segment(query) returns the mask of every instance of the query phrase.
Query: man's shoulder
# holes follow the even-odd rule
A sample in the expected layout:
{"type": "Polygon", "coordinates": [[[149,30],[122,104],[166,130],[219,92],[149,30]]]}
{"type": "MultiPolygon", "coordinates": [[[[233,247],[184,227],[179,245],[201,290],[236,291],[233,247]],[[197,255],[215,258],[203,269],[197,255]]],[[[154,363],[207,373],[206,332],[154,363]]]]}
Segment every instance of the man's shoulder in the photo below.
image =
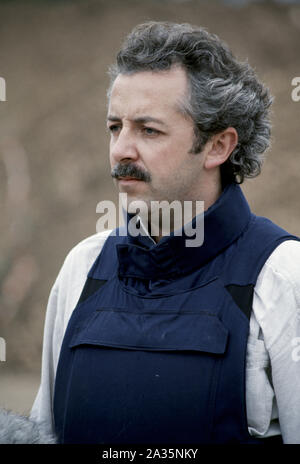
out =
{"type": "Polygon", "coordinates": [[[300,288],[300,241],[290,239],[283,242],[278,245],[269,257],[262,269],[259,276],[255,287],[253,305],[253,312],[263,334],[265,346],[273,360],[278,356],[279,358],[289,348],[291,340],[299,328],[300,288]]]}
{"type": "Polygon", "coordinates": [[[94,249],[98,250],[99,248],[101,249],[107,238],[110,235],[112,231],[110,230],[105,230],[97,233],[87,237],[78,243],[70,250],[69,255],[72,254],[79,254],[89,252],[94,250],[94,249]]]}
{"type": "Polygon", "coordinates": [[[276,299],[276,294],[280,299],[284,294],[287,299],[289,295],[296,299],[297,307],[300,307],[300,268],[299,264],[300,260],[300,241],[291,239],[282,242],[273,251],[265,263],[261,271],[256,284],[255,290],[257,294],[268,295],[267,300],[272,297],[272,298],[276,299]]]}
{"type": "Polygon", "coordinates": [[[284,241],[277,246],[271,254],[265,264],[270,269],[275,273],[279,274],[286,278],[286,279],[293,280],[296,278],[298,281],[298,286],[300,283],[300,269],[299,265],[300,259],[300,240],[290,239],[284,241]]]}
{"type": "Polygon", "coordinates": [[[101,232],[94,234],[82,240],[78,243],[70,250],[65,258],[62,268],[62,271],[66,271],[70,269],[70,267],[74,268],[75,267],[80,269],[84,268],[86,269],[90,267],[97,257],[101,251],[104,244],[107,238],[110,234],[112,230],[106,230],[101,232]]]}

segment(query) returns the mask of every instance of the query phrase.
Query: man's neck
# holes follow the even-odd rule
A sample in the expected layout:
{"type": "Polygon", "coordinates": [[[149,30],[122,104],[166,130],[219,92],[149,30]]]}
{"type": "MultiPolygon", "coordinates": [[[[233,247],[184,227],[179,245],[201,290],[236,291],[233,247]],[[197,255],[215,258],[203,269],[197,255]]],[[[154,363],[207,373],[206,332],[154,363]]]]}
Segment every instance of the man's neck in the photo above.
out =
{"type": "Polygon", "coordinates": [[[202,214],[216,202],[222,193],[221,185],[217,188],[213,188],[210,190],[206,190],[204,200],[189,200],[182,202],[178,202],[172,206],[172,203],[166,202],[165,206],[163,206],[163,202],[156,202],[147,212],[147,217],[140,215],[141,225],[144,231],[157,243],[164,237],[177,230],[183,229],[185,225],[193,221],[194,218],[200,214],[202,214]]]}

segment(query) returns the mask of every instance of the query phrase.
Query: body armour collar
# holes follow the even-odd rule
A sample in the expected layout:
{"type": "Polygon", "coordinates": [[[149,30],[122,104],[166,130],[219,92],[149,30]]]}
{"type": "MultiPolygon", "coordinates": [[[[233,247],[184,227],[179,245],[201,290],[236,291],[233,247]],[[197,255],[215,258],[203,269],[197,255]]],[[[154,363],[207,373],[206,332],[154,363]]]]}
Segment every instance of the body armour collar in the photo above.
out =
{"type": "MultiPolygon", "coordinates": [[[[251,211],[240,187],[236,184],[229,184],[217,200],[203,215],[204,225],[204,240],[201,246],[195,247],[186,247],[186,240],[191,240],[191,237],[186,235],[183,228],[180,236],[173,233],[162,238],[158,243],[154,243],[151,237],[140,235],[136,237],[128,236],[128,243],[117,245],[117,249],[120,277],[133,277],[143,279],[156,279],[161,277],[173,279],[181,275],[186,274],[204,265],[220,253],[236,240],[245,230],[251,219],[251,211]]],[[[195,228],[196,222],[194,217],[191,227],[195,228]]],[[[132,217],[127,214],[127,221],[132,217]]]]}

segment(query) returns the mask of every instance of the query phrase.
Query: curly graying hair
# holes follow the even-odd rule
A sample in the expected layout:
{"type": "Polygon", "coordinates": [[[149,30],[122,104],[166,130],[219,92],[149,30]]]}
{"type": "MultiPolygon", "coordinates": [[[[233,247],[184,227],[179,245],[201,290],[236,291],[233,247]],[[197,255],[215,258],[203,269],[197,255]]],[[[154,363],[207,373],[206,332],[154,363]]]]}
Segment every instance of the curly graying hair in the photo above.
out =
{"type": "Polygon", "coordinates": [[[263,160],[263,154],[269,146],[270,134],[269,108],[272,102],[269,91],[257,78],[255,73],[248,63],[237,61],[226,44],[215,35],[208,32],[204,29],[187,24],[179,24],[167,22],[149,22],[136,26],[126,39],[117,57],[116,64],[110,68],[111,86],[118,74],[129,74],[141,71],[153,71],[168,70],[174,65],[179,65],[186,71],[189,84],[189,94],[181,109],[193,119],[195,126],[195,139],[192,151],[199,154],[210,137],[230,127],[234,127],[238,134],[238,144],[228,159],[221,167],[222,184],[225,185],[230,182],[242,183],[245,177],[255,177],[260,173],[263,160]]]}

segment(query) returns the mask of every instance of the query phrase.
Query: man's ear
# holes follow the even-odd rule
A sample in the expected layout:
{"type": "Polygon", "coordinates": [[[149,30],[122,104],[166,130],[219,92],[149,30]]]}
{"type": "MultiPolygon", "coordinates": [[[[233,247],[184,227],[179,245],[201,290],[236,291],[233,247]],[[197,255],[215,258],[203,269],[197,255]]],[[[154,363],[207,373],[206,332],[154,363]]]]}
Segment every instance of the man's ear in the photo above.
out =
{"type": "Polygon", "coordinates": [[[225,162],[229,157],[232,152],[238,144],[238,135],[236,129],[232,127],[228,127],[228,128],[221,132],[215,135],[208,141],[207,146],[207,150],[204,163],[204,168],[208,169],[212,169],[219,166],[225,162]]]}

